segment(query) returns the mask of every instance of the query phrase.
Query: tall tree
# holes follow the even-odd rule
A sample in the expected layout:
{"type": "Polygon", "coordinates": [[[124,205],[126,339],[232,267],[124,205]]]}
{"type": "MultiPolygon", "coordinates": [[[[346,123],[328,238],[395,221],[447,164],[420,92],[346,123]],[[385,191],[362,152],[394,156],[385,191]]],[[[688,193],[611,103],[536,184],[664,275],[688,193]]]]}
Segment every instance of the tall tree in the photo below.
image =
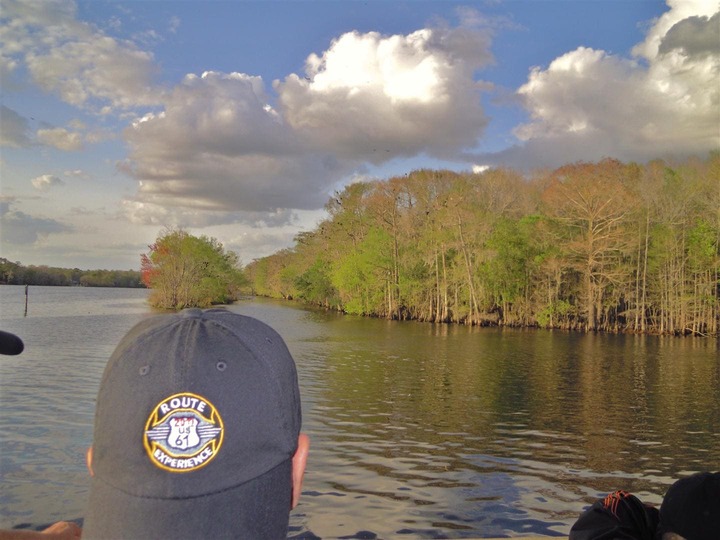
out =
{"type": "Polygon", "coordinates": [[[610,286],[624,280],[623,272],[628,271],[621,261],[631,247],[627,229],[623,226],[634,206],[632,194],[626,185],[626,176],[629,172],[628,167],[615,160],[608,159],[596,164],[580,163],[560,167],[552,175],[552,181],[543,196],[547,213],[557,222],[559,235],[558,239],[567,243],[571,257],[570,266],[581,275],[583,284],[582,297],[586,330],[598,329],[598,318],[610,286]]]}

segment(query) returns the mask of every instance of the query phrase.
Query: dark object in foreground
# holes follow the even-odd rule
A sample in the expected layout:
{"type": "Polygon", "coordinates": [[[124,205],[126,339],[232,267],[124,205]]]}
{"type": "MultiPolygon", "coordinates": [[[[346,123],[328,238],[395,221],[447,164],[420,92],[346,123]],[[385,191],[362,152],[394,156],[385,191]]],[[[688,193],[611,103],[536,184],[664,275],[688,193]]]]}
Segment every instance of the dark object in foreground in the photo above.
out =
{"type": "Polygon", "coordinates": [[[5,355],[20,355],[24,349],[24,343],[19,337],[11,333],[0,330],[0,354],[5,355]]]}
{"type": "Polygon", "coordinates": [[[617,491],[596,502],[581,515],[571,529],[569,536],[569,540],[602,540],[619,539],[642,540],[662,540],[666,535],[674,539],[680,537],[686,540],[715,540],[720,537],[720,473],[702,472],[676,481],[668,490],[659,511],[655,508],[645,504],[633,495],[625,491],[617,491]]]}
{"type": "Polygon", "coordinates": [[[105,368],[97,398],[93,444],[87,456],[92,476],[82,538],[120,540],[241,538],[274,540],[287,537],[289,514],[300,496],[308,446],[307,437],[300,434],[301,404],[295,363],[281,336],[268,325],[256,319],[221,309],[188,309],[173,315],[161,315],[141,320],[120,341],[105,368]]]}

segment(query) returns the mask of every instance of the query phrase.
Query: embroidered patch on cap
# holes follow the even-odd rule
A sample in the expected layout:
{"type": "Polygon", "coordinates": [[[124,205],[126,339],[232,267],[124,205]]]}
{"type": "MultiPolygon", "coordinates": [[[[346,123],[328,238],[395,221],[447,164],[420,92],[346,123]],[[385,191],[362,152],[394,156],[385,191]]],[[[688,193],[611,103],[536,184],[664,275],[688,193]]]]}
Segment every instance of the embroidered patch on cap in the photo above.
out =
{"type": "Polygon", "coordinates": [[[207,465],[217,454],[222,444],[224,434],[222,419],[216,408],[205,398],[191,393],[179,393],[166,398],[157,405],[151,413],[146,424],[143,440],[145,448],[151,461],[158,467],[171,472],[189,472],[207,465]]]}

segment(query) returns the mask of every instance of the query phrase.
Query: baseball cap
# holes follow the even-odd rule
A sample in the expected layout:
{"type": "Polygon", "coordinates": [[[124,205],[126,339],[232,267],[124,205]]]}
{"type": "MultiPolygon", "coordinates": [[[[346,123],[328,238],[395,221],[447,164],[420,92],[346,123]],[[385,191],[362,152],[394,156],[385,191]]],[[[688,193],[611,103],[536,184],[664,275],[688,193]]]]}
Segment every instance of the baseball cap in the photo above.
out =
{"type": "Polygon", "coordinates": [[[660,508],[659,538],[663,533],[675,533],[688,540],[715,540],[720,537],[720,473],[702,472],[676,481],[667,491],[660,508]]]}
{"type": "Polygon", "coordinates": [[[137,324],[120,342],[105,368],[97,399],[92,464],[93,476],[82,538],[193,538],[285,538],[287,530],[291,500],[291,460],[296,450],[301,421],[301,408],[295,363],[279,333],[261,321],[221,309],[189,309],[176,314],[151,317],[137,324]]]}
{"type": "Polygon", "coordinates": [[[5,355],[19,355],[24,349],[24,343],[19,337],[14,334],[0,330],[0,354],[5,355]]]}

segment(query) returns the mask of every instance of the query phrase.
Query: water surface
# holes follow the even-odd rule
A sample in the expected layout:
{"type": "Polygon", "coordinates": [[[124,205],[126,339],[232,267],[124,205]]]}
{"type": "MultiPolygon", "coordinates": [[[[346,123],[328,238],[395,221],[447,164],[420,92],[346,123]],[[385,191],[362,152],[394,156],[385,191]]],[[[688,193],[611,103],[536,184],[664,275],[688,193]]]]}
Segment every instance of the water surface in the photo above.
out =
{"type": "MultiPolygon", "coordinates": [[[[648,502],[656,503],[675,478],[699,470],[720,470],[720,367],[717,341],[686,338],[568,334],[562,332],[476,328],[356,318],[265,300],[240,301],[228,309],[264,320],[283,335],[298,365],[303,403],[304,427],[312,443],[302,501],[291,517],[291,535],[310,538],[463,538],[528,534],[564,535],[584,507],[605,492],[620,488],[631,490],[648,502]]],[[[104,364],[122,335],[141,318],[151,315],[144,290],[30,287],[28,314],[24,316],[24,288],[0,286],[1,328],[20,334],[27,346],[20,357],[1,357],[0,364],[0,453],[3,490],[0,501],[3,528],[25,523],[34,525],[81,516],[89,487],[82,454],[91,441],[94,400],[104,364]]]]}

